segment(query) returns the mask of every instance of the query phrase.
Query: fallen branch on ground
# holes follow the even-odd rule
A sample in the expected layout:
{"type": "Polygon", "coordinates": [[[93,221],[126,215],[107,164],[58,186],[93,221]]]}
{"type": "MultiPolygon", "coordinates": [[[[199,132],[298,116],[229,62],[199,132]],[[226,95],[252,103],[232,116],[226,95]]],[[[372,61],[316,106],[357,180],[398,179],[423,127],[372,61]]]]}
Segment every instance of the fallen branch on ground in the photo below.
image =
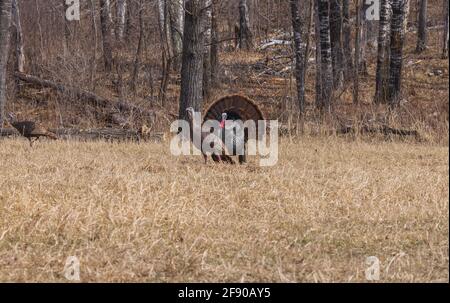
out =
{"type": "MultiPolygon", "coordinates": [[[[96,140],[101,139],[105,140],[132,141],[161,141],[165,135],[162,133],[143,133],[142,131],[122,129],[109,128],[95,129],[86,129],[64,128],[61,129],[49,129],[49,131],[56,134],[59,139],[68,140],[72,139],[85,140],[96,140]]],[[[11,128],[4,128],[0,130],[0,137],[8,137],[21,136],[15,129],[11,128]]]]}
{"type": "Polygon", "coordinates": [[[114,107],[120,111],[132,111],[137,113],[146,114],[150,114],[150,111],[141,108],[131,104],[129,102],[113,101],[97,95],[93,93],[76,87],[68,86],[61,84],[48,80],[42,79],[38,77],[32,75],[16,72],[15,75],[18,79],[24,82],[31,84],[54,89],[59,92],[73,96],[79,100],[83,100],[89,103],[94,106],[109,107],[114,107]]]}
{"type": "Polygon", "coordinates": [[[396,135],[404,137],[407,136],[412,136],[419,140],[420,140],[420,135],[416,130],[412,130],[398,129],[390,127],[386,125],[376,126],[371,126],[365,125],[360,128],[356,128],[352,126],[343,126],[335,132],[338,134],[345,134],[356,133],[358,132],[362,134],[365,133],[380,133],[386,135],[396,135]]]}

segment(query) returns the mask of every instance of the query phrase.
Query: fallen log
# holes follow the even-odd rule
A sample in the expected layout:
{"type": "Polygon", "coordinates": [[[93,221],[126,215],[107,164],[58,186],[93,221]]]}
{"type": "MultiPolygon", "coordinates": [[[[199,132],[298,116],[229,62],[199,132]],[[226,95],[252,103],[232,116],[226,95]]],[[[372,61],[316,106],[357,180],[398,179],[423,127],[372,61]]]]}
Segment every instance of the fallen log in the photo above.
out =
{"type": "Polygon", "coordinates": [[[24,73],[16,72],[14,75],[20,80],[26,83],[39,86],[53,89],[61,93],[67,94],[76,97],[77,99],[84,100],[95,106],[108,107],[114,107],[120,111],[132,111],[144,114],[150,114],[151,112],[143,109],[132,104],[128,102],[113,101],[97,95],[93,93],[76,87],[63,85],[49,80],[42,79],[38,77],[24,73]]]}
{"type": "MultiPolygon", "coordinates": [[[[48,130],[57,135],[60,140],[76,140],[91,141],[97,140],[120,141],[162,141],[164,137],[164,133],[143,133],[142,131],[123,129],[108,128],[94,129],[59,128],[61,129],[50,129],[48,130]]],[[[0,130],[0,137],[15,137],[20,135],[14,128],[4,128],[0,130]]]]}
{"type": "Polygon", "coordinates": [[[412,130],[398,129],[390,127],[386,125],[376,126],[371,126],[365,125],[359,128],[356,128],[352,126],[343,126],[336,131],[337,134],[348,134],[352,133],[353,134],[358,132],[362,134],[367,133],[378,133],[386,135],[384,136],[391,135],[397,135],[402,137],[411,136],[415,137],[415,139],[420,140],[420,135],[416,130],[412,130]]]}

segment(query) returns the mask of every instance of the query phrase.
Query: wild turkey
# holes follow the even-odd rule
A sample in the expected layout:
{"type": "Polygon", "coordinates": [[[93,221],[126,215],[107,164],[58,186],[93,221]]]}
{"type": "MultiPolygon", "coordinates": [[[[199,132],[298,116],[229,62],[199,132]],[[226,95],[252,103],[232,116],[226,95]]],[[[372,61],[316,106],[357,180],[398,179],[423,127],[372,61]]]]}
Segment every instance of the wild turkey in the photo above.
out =
{"type": "Polygon", "coordinates": [[[239,155],[239,163],[246,163],[246,150],[248,138],[248,134],[247,129],[244,129],[244,138],[235,135],[233,131],[232,132],[233,127],[238,127],[238,125],[230,121],[240,120],[243,122],[250,120],[255,122],[257,134],[260,134],[266,130],[258,127],[258,120],[265,120],[261,111],[253,101],[246,97],[239,95],[230,95],[220,99],[209,106],[204,116],[204,121],[209,120],[221,120],[222,136],[222,141],[225,136],[233,136],[233,148],[228,145],[228,150],[233,153],[229,155],[236,155],[237,151],[243,148],[244,151],[243,155],[239,155]],[[224,127],[229,125],[231,128],[224,127]],[[226,123],[225,120],[231,120],[226,123]]]}
{"type": "Polygon", "coordinates": [[[221,138],[231,155],[238,155],[240,165],[246,161],[245,156],[245,145],[246,141],[245,136],[245,130],[246,129],[242,130],[243,124],[238,123],[234,120],[227,120],[229,114],[225,113],[222,113],[222,119],[220,123],[221,133],[220,132],[221,138]]]}
{"type": "MultiPolygon", "coordinates": [[[[206,165],[208,154],[202,147],[203,142],[208,135],[214,135],[209,132],[204,132],[199,125],[193,124],[195,110],[191,107],[188,107],[186,110],[188,121],[190,125],[191,129],[191,139],[195,147],[201,151],[206,165]],[[200,142],[196,142],[196,140],[193,140],[193,133],[201,133],[200,139],[201,138],[200,142]],[[200,144],[200,146],[197,145],[200,144]]],[[[223,162],[227,163],[234,164],[234,162],[230,156],[229,157],[225,146],[222,141],[221,138],[216,136],[211,147],[212,149],[211,156],[214,162],[223,162]]]]}
{"type": "Polygon", "coordinates": [[[53,133],[41,126],[37,122],[31,121],[17,121],[15,115],[9,112],[9,123],[23,136],[29,140],[31,146],[33,146],[33,139],[38,141],[40,137],[47,137],[56,140],[57,136],[53,133]]]}

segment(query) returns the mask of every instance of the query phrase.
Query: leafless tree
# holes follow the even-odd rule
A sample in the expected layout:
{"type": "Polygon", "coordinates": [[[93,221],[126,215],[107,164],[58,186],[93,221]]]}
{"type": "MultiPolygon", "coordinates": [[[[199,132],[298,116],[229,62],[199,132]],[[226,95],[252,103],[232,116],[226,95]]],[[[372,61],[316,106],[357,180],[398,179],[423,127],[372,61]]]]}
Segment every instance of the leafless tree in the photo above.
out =
{"type": "Polygon", "coordinates": [[[185,23],[183,35],[183,48],[182,57],[181,80],[179,115],[180,118],[185,118],[187,108],[192,107],[198,111],[201,109],[203,88],[203,67],[204,45],[204,20],[206,16],[205,11],[205,0],[186,0],[185,5],[186,9],[185,18],[185,23]]]}
{"type": "Polygon", "coordinates": [[[352,30],[350,22],[350,9],[349,0],[343,0],[342,5],[342,32],[343,50],[345,66],[344,71],[345,80],[348,81],[352,78],[353,61],[351,41],[352,34],[351,33],[352,30]]]}
{"type": "Polygon", "coordinates": [[[12,0],[0,0],[0,128],[2,127],[5,116],[6,92],[6,85],[7,67],[9,50],[10,40],[9,28],[10,26],[11,18],[12,0]]]}
{"type": "Polygon", "coordinates": [[[203,19],[204,23],[203,25],[204,29],[204,45],[203,68],[203,95],[208,98],[210,94],[211,84],[211,56],[210,58],[211,51],[211,47],[212,37],[211,33],[212,17],[212,0],[205,0],[205,15],[203,19]]]}
{"type": "Polygon", "coordinates": [[[220,64],[219,61],[219,37],[218,18],[219,4],[220,4],[219,0],[212,0],[211,17],[211,43],[210,54],[211,76],[211,84],[214,88],[218,84],[220,64]]]}
{"type": "Polygon", "coordinates": [[[100,7],[101,11],[100,16],[101,28],[103,43],[103,54],[105,69],[108,73],[112,71],[113,56],[112,47],[112,36],[111,11],[110,0],[100,0],[100,7]]]}
{"type": "Polygon", "coordinates": [[[360,50],[361,28],[362,28],[361,15],[361,7],[360,0],[356,0],[356,12],[355,45],[354,67],[353,84],[353,104],[359,104],[359,74],[361,61],[360,60],[361,53],[360,50]]]}
{"type": "Polygon", "coordinates": [[[183,8],[184,0],[173,0],[169,2],[169,10],[171,35],[172,43],[172,47],[174,55],[174,59],[173,62],[174,66],[178,71],[181,64],[181,58],[183,33],[184,17],[184,6],[183,8]]]}
{"type": "Polygon", "coordinates": [[[127,0],[117,0],[117,27],[116,31],[117,39],[120,41],[122,41],[124,37],[126,23],[127,9],[127,0]]]}
{"type": "Polygon", "coordinates": [[[239,5],[239,46],[241,49],[245,49],[250,50],[253,46],[253,35],[250,29],[249,12],[247,2],[247,0],[240,0],[239,5]]]}
{"type": "Polygon", "coordinates": [[[320,63],[321,85],[320,97],[318,107],[323,110],[331,111],[331,101],[333,85],[332,60],[331,49],[330,33],[329,10],[329,0],[316,0],[317,2],[319,21],[319,28],[320,52],[320,56],[321,60],[320,63]]]}
{"type": "Polygon", "coordinates": [[[445,10],[444,9],[445,14],[444,25],[443,43],[442,54],[442,58],[447,59],[448,57],[449,47],[448,49],[449,41],[449,0],[444,0],[444,4],[445,10]]]}
{"type": "Polygon", "coordinates": [[[392,0],[392,8],[391,31],[390,46],[389,91],[388,101],[391,106],[396,106],[400,103],[401,93],[402,67],[403,63],[403,48],[405,32],[404,21],[406,10],[405,3],[409,0],[392,0]]]}
{"type": "Polygon", "coordinates": [[[419,16],[418,33],[416,49],[416,52],[419,53],[423,52],[426,49],[427,45],[427,10],[428,0],[421,0],[420,5],[419,16]]]}
{"type": "Polygon", "coordinates": [[[305,81],[303,69],[305,65],[305,53],[303,40],[302,33],[303,21],[300,14],[299,5],[299,0],[290,0],[292,24],[294,39],[295,65],[295,74],[297,86],[297,92],[298,104],[300,113],[304,113],[305,109],[305,81]]]}
{"type": "MultiPolygon", "coordinates": [[[[15,71],[23,73],[25,68],[25,62],[24,41],[20,13],[19,0],[12,0],[12,24],[14,28],[15,46],[15,71]]],[[[15,82],[15,96],[21,91],[21,83],[16,77],[15,82]]]]}
{"type": "Polygon", "coordinates": [[[330,0],[330,31],[332,54],[333,78],[334,87],[336,88],[342,85],[343,81],[343,68],[344,68],[342,36],[342,9],[341,0],[330,0]]]}
{"type": "Polygon", "coordinates": [[[379,29],[378,44],[377,61],[376,78],[375,101],[377,103],[382,103],[387,101],[388,91],[389,63],[389,57],[388,50],[390,38],[389,34],[390,32],[390,22],[389,13],[390,9],[389,0],[381,0],[380,5],[380,14],[379,29]]]}

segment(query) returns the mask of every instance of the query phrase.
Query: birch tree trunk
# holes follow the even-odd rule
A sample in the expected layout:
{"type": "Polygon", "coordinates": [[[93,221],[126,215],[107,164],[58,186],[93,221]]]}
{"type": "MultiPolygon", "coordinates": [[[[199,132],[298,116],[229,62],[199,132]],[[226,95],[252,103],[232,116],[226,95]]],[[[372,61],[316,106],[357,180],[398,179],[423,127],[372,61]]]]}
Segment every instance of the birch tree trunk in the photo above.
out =
{"type": "Polygon", "coordinates": [[[104,63],[106,72],[111,72],[112,70],[113,55],[112,52],[112,34],[111,13],[110,0],[100,0],[100,10],[101,8],[100,16],[101,28],[103,43],[103,51],[104,63]]]}
{"type": "Polygon", "coordinates": [[[318,105],[321,110],[331,110],[331,97],[333,85],[333,78],[332,59],[331,50],[330,31],[329,8],[329,0],[316,0],[318,3],[320,41],[321,59],[321,95],[320,102],[318,105]]]}
{"type": "Polygon", "coordinates": [[[0,129],[3,125],[3,123],[5,116],[6,94],[6,81],[7,69],[8,57],[10,42],[10,37],[9,30],[11,19],[12,0],[0,0],[0,129]]]}
{"type": "Polygon", "coordinates": [[[427,45],[427,0],[421,0],[420,5],[419,16],[418,33],[416,50],[417,54],[422,52],[426,49],[427,45]]]}
{"type": "Polygon", "coordinates": [[[399,105],[401,96],[401,78],[403,58],[403,48],[405,31],[404,33],[404,19],[406,11],[405,0],[392,0],[392,8],[391,31],[390,47],[389,90],[389,97],[388,101],[391,106],[395,106],[399,105]]]}
{"type": "Polygon", "coordinates": [[[366,13],[367,5],[365,4],[365,0],[359,0],[359,7],[358,11],[359,23],[359,29],[358,34],[359,42],[359,46],[357,49],[359,50],[358,59],[358,75],[360,74],[364,75],[368,75],[367,68],[366,50],[367,46],[368,37],[368,21],[366,17],[366,13]]]}
{"type": "Polygon", "coordinates": [[[321,69],[321,59],[320,30],[319,13],[318,2],[317,0],[313,0],[314,2],[314,21],[315,35],[316,45],[315,58],[316,64],[315,79],[315,85],[316,95],[315,97],[316,107],[320,107],[321,101],[322,82],[321,69]]]}
{"type": "Polygon", "coordinates": [[[449,41],[449,0],[444,0],[445,14],[444,27],[443,42],[442,57],[443,59],[447,59],[448,57],[449,47],[448,49],[449,41]]]}
{"type": "Polygon", "coordinates": [[[305,110],[305,82],[303,69],[305,65],[305,54],[302,42],[302,29],[303,25],[299,9],[299,0],[290,0],[291,15],[293,31],[294,39],[295,63],[295,72],[297,91],[297,97],[299,109],[300,113],[303,114],[305,110]]]}
{"type": "Polygon", "coordinates": [[[240,18],[239,19],[239,46],[241,49],[245,49],[250,50],[253,46],[253,36],[249,26],[250,22],[249,21],[249,14],[248,9],[247,0],[240,0],[239,5],[239,14],[240,18]]]}
{"type": "Polygon", "coordinates": [[[408,31],[407,27],[409,18],[410,10],[410,4],[412,0],[404,0],[403,11],[404,12],[403,19],[403,31],[406,35],[407,29],[408,31]]]}
{"type": "Polygon", "coordinates": [[[380,16],[379,27],[378,44],[377,59],[376,78],[376,82],[375,103],[383,103],[387,101],[388,94],[389,64],[388,48],[389,44],[389,32],[390,28],[389,17],[389,0],[381,0],[380,5],[380,16]]]}
{"type": "Polygon", "coordinates": [[[330,33],[332,53],[333,80],[335,89],[336,88],[342,85],[343,79],[343,56],[342,33],[342,23],[341,4],[341,0],[330,0],[330,33]]]}
{"type": "Polygon", "coordinates": [[[186,0],[185,5],[186,9],[185,18],[185,25],[183,35],[183,50],[182,57],[181,80],[179,115],[180,119],[186,119],[186,108],[192,107],[198,112],[201,108],[202,103],[203,81],[203,66],[204,44],[204,23],[205,13],[204,8],[205,0],[186,0]]]}
{"type": "Polygon", "coordinates": [[[127,0],[117,0],[117,27],[116,32],[117,40],[122,41],[123,41],[125,30],[127,11],[127,0]]]}

